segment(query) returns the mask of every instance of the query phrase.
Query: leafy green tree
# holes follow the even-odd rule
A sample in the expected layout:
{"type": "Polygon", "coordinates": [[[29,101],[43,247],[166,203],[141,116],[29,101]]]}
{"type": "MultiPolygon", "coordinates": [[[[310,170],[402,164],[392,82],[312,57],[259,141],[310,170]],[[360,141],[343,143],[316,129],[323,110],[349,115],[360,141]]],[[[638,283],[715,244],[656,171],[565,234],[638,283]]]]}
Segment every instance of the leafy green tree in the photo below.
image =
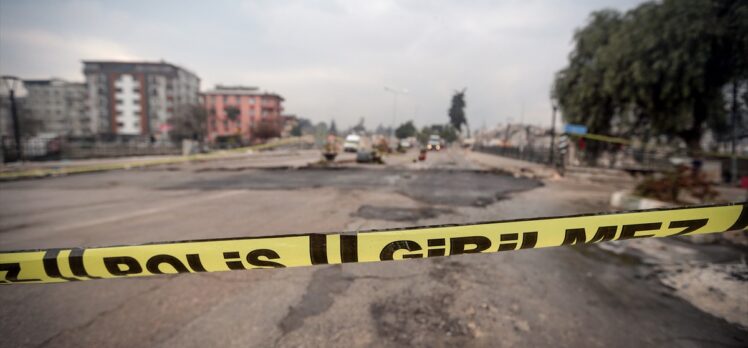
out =
{"type": "Polygon", "coordinates": [[[448,114],[450,123],[453,127],[459,131],[461,131],[464,124],[467,128],[467,122],[464,109],[466,108],[465,95],[466,90],[465,88],[460,91],[456,91],[452,98],[451,103],[450,109],[448,110],[448,114]]]}
{"type": "Polygon", "coordinates": [[[416,134],[417,130],[412,121],[407,121],[407,122],[400,125],[395,131],[395,135],[398,139],[402,139],[414,136],[416,134]]]}
{"type": "Polygon", "coordinates": [[[294,125],[290,132],[290,135],[296,137],[301,136],[303,135],[302,131],[302,127],[300,123],[298,123],[294,125]]]}
{"type": "Polygon", "coordinates": [[[569,58],[569,65],[557,74],[552,94],[557,99],[566,122],[586,124],[591,132],[627,136],[663,135],[682,140],[692,154],[699,152],[701,138],[707,128],[718,131],[726,127],[726,113],[724,88],[733,81],[746,79],[746,57],[748,53],[748,16],[748,2],[735,0],[665,0],[661,2],[646,2],[623,15],[615,11],[599,11],[592,14],[587,25],[575,34],[575,47],[569,58]]]}
{"type": "Polygon", "coordinates": [[[441,128],[439,134],[442,139],[444,139],[447,143],[451,143],[457,140],[458,136],[458,132],[457,129],[450,124],[448,124],[442,127],[441,128]]]}
{"type": "Polygon", "coordinates": [[[588,25],[574,34],[575,48],[569,56],[569,65],[557,73],[554,86],[553,95],[557,99],[562,111],[564,120],[569,123],[578,123],[585,124],[591,133],[609,133],[611,118],[615,110],[614,102],[611,95],[605,92],[603,88],[606,72],[597,57],[599,51],[608,45],[611,35],[621,26],[621,16],[617,11],[607,10],[592,13],[588,25]]]}
{"type": "Polygon", "coordinates": [[[424,126],[416,135],[417,141],[423,145],[426,145],[430,136],[433,132],[432,128],[427,126],[424,126]]]}
{"type": "Polygon", "coordinates": [[[308,119],[307,118],[299,117],[297,126],[299,130],[300,135],[314,134],[316,129],[314,124],[308,119]]]}
{"type": "Polygon", "coordinates": [[[433,134],[437,134],[448,143],[453,142],[457,140],[458,136],[457,130],[450,124],[443,125],[439,124],[435,124],[430,126],[424,126],[420,132],[416,136],[418,140],[421,144],[427,144],[429,137],[433,134]]]}

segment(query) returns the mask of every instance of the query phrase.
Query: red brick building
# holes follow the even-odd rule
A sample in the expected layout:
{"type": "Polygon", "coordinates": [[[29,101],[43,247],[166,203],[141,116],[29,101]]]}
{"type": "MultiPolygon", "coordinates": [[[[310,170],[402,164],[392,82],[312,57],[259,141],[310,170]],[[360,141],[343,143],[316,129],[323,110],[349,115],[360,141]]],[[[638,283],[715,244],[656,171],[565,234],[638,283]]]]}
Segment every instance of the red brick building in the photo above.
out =
{"type": "Polygon", "coordinates": [[[213,89],[202,94],[202,102],[207,111],[208,140],[213,143],[234,142],[238,141],[243,144],[249,144],[253,139],[253,130],[257,130],[260,125],[277,125],[279,133],[282,122],[281,115],[283,111],[282,103],[284,99],[279,95],[273,93],[261,92],[256,87],[232,86],[224,86],[218,85],[213,89]]]}

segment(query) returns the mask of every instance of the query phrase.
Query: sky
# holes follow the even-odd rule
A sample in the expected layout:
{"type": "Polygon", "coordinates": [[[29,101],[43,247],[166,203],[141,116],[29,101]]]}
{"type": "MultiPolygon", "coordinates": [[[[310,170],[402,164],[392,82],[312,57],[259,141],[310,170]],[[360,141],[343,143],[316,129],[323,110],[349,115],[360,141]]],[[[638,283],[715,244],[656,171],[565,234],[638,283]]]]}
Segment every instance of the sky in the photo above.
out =
{"type": "Polygon", "coordinates": [[[466,88],[466,115],[472,129],[509,122],[548,126],[551,122],[550,90],[554,74],[565,66],[572,47],[574,30],[584,25],[591,11],[609,8],[625,11],[636,6],[641,0],[594,0],[378,1],[319,0],[211,1],[35,1],[0,0],[0,74],[39,79],[55,77],[82,82],[82,60],[164,60],[192,71],[201,78],[201,90],[208,90],[216,84],[246,85],[281,94],[285,99],[285,111],[317,122],[335,120],[339,128],[353,126],[363,117],[367,128],[413,120],[417,126],[448,122],[447,112],[453,92],[466,88]],[[401,92],[396,98],[385,86],[401,92]]]}

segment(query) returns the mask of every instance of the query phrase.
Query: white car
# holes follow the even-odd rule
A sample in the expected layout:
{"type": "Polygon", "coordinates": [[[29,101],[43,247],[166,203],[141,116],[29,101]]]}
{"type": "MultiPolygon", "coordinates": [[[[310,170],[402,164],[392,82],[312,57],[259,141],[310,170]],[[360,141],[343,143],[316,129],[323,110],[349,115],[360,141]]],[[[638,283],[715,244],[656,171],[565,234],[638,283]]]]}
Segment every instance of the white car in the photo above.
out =
{"type": "Polygon", "coordinates": [[[437,151],[441,150],[443,146],[442,141],[439,135],[432,134],[429,138],[427,145],[427,150],[437,151]]]}
{"type": "Polygon", "coordinates": [[[355,153],[359,151],[361,139],[362,138],[358,135],[355,134],[351,134],[347,136],[343,145],[343,151],[346,152],[351,152],[355,153]]]}

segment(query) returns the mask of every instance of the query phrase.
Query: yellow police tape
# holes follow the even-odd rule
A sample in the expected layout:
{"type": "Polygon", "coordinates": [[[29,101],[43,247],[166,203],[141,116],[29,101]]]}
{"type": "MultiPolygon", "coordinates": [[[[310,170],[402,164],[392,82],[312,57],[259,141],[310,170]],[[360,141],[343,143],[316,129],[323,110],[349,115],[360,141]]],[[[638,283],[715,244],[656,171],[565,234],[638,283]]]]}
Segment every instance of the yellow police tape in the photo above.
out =
{"type": "Polygon", "coordinates": [[[130,277],[177,273],[214,272],[263,268],[277,268],[316,265],[413,259],[464,254],[497,252],[650,237],[662,237],[711,233],[745,229],[748,224],[748,203],[742,203],[604,214],[526,219],[461,225],[434,226],[335,234],[307,234],[174,242],[127,246],[0,252],[0,275],[3,283],[39,283],[75,281],[92,279],[130,277]]]}

